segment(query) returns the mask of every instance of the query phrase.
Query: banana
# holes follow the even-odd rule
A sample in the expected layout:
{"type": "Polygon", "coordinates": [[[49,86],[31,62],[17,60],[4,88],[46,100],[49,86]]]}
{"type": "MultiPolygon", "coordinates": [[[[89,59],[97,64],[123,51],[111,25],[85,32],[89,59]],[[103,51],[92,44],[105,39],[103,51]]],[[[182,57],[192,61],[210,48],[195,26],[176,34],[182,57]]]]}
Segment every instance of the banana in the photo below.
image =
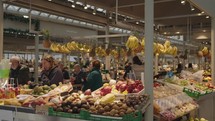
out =
{"type": "Polygon", "coordinates": [[[177,56],[178,49],[175,45],[173,48],[174,51],[173,56],[177,56]]]}
{"type": "Polygon", "coordinates": [[[137,37],[131,35],[131,37],[130,35],[126,43],[126,47],[127,47],[133,50],[134,49],[138,47],[139,43],[139,41],[137,37]]]}
{"type": "Polygon", "coordinates": [[[204,56],[208,54],[209,51],[207,47],[204,47],[202,50],[204,56]]]}
{"type": "Polygon", "coordinates": [[[164,44],[164,47],[165,45],[168,49],[170,46],[170,41],[168,40],[166,40],[164,44]]]}
{"type": "Polygon", "coordinates": [[[166,51],[166,49],[162,44],[158,43],[157,46],[158,48],[157,49],[159,54],[164,54],[166,51]]]}

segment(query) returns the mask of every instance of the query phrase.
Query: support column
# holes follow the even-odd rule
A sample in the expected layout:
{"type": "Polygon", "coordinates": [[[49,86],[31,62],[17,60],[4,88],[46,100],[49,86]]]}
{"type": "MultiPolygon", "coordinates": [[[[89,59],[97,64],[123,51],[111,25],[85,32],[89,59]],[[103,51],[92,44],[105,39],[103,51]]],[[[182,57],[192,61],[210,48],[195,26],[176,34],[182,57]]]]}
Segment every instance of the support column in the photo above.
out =
{"type": "Polygon", "coordinates": [[[211,23],[212,26],[211,27],[211,71],[213,84],[215,84],[215,18],[212,18],[211,21],[212,25],[211,23]]]}
{"type": "Polygon", "coordinates": [[[3,17],[4,13],[3,8],[3,4],[2,0],[0,0],[0,60],[2,60],[3,56],[3,39],[4,41],[3,36],[3,21],[4,23],[3,17]]]}
{"type": "Polygon", "coordinates": [[[39,63],[38,65],[39,59],[39,34],[36,34],[35,39],[35,66],[34,70],[35,72],[35,82],[38,82],[38,71],[39,63]]]}
{"type": "MultiPolygon", "coordinates": [[[[105,57],[105,68],[106,70],[110,70],[110,65],[111,65],[110,61],[111,59],[110,55],[109,55],[105,57]]],[[[110,37],[106,37],[105,40],[105,49],[108,49],[109,43],[110,43],[109,38],[110,37]]],[[[109,35],[109,26],[107,23],[105,30],[105,35],[109,35]]]]}
{"type": "Polygon", "coordinates": [[[154,20],[154,0],[145,0],[145,29],[144,27],[146,44],[145,49],[145,59],[144,70],[145,75],[144,76],[145,87],[145,91],[150,97],[150,104],[148,108],[146,110],[145,117],[145,121],[153,121],[153,40],[154,32],[153,28],[154,20]]]}
{"type": "MultiPolygon", "coordinates": [[[[105,37],[105,49],[107,49],[109,44],[109,37],[105,37]]],[[[105,35],[109,35],[109,25],[106,25],[105,31],[105,35]]]]}

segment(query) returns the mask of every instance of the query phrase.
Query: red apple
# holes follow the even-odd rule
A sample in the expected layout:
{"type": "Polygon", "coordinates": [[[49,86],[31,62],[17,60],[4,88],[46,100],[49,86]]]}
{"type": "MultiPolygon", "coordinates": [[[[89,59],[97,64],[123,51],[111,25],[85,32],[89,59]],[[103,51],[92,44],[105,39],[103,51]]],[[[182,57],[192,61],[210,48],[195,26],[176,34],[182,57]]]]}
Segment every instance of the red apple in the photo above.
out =
{"type": "Polygon", "coordinates": [[[126,90],[127,88],[127,84],[123,83],[119,88],[119,91],[122,92],[126,90]]]}
{"type": "Polygon", "coordinates": [[[102,88],[101,91],[102,92],[104,93],[101,95],[107,95],[105,94],[111,93],[112,89],[112,87],[110,86],[106,86],[102,88]]]}
{"type": "Polygon", "coordinates": [[[137,87],[138,90],[140,91],[145,87],[141,84],[139,84],[137,87]]]}
{"type": "Polygon", "coordinates": [[[91,89],[87,89],[84,93],[84,95],[91,95],[91,89]]]}
{"type": "Polygon", "coordinates": [[[137,86],[136,85],[134,81],[128,81],[127,89],[128,93],[132,93],[133,89],[137,86]]]}
{"type": "Polygon", "coordinates": [[[116,84],[116,89],[119,90],[119,87],[125,82],[121,81],[118,81],[116,84]]]}
{"type": "Polygon", "coordinates": [[[131,92],[134,93],[138,93],[140,90],[136,88],[131,92]]]}

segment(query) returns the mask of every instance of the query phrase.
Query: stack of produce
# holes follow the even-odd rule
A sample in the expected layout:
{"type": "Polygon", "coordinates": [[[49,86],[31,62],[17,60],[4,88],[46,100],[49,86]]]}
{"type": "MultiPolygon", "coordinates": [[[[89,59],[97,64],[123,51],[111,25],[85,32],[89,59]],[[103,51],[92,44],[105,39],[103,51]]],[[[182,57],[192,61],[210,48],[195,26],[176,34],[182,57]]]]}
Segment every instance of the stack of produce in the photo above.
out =
{"type": "Polygon", "coordinates": [[[94,92],[95,96],[96,95],[104,96],[110,93],[112,93],[116,95],[118,94],[122,94],[127,95],[129,93],[138,93],[142,91],[143,91],[144,87],[141,81],[140,80],[132,81],[134,80],[131,80],[127,81],[118,81],[116,84],[111,82],[109,84],[107,83],[104,84],[103,87],[102,87],[94,92]]]}
{"type": "Polygon", "coordinates": [[[165,78],[165,82],[171,83],[182,87],[182,88],[186,88],[191,90],[199,92],[201,94],[206,94],[208,92],[212,92],[215,87],[213,87],[215,86],[211,84],[213,83],[207,82],[200,82],[193,80],[183,79],[175,78],[177,79],[171,78],[167,78],[166,80],[165,78]]]}
{"type": "Polygon", "coordinates": [[[14,98],[19,94],[20,90],[17,86],[17,88],[9,87],[11,88],[0,88],[0,99],[7,99],[14,98]]]}
{"type": "Polygon", "coordinates": [[[189,112],[197,108],[198,106],[193,100],[193,99],[186,94],[170,87],[168,86],[158,86],[154,87],[154,97],[155,99],[153,103],[155,111],[155,113],[160,115],[160,116],[166,120],[173,120],[177,118],[178,117],[180,117],[189,112]]]}
{"type": "Polygon", "coordinates": [[[209,121],[204,118],[197,118],[189,117],[191,118],[187,121],[209,121]]]}

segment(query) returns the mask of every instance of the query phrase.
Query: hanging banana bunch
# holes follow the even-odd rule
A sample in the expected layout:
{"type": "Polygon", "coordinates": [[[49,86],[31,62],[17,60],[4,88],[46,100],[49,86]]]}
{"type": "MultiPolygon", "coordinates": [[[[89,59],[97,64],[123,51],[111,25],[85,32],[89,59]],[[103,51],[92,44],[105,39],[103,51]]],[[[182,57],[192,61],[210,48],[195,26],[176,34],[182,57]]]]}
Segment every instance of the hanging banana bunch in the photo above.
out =
{"type": "Polygon", "coordinates": [[[204,46],[202,50],[201,50],[203,54],[203,56],[206,56],[209,52],[208,48],[204,46]]]}
{"type": "Polygon", "coordinates": [[[133,50],[134,49],[138,47],[139,46],[139,42],[138,38],[132,35],[130,36],[129,37],[126,43],[126,47],[133,50]]]}
{"type": "Polygon", "coordinates": [[[113,49],[113,51],[112,49],[110,53],[114,58],[118,58],[119,56],[119,54],[117,50],[115,49],[113,49]]]}

